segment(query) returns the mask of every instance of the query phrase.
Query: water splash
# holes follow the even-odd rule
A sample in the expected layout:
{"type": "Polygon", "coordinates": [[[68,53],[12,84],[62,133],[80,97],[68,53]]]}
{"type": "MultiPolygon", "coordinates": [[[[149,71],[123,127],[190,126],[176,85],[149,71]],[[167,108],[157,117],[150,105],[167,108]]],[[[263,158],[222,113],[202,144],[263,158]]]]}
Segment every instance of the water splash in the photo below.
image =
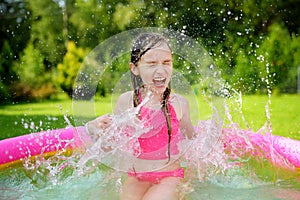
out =
{"type": "Polygon", "coordinates": [[[135,151],[139,152],[139,146],[137,141],[137,137],[149,130],[147,128],[145,129],[142,121],[138,120],[136,116],[139,112],[140,108],[149,101],[151,94],[152,93],[148,93],[143,102],[139,106],[129,109],[122,113],[118,115],[112,115],[112,119],[111,124],[108,129],[105,130],[99,129],[92,134],[91,136],[94,142],[86,145],[86,152],[81,158],[78,163],[79,168],[83,171],[86,171],[85,167],[87,162],[93,160],[94,164],[102,162],[115,169],[123,171],[126,171],[133,165],[134,161],[129,160],[134,160],[135,156],[133,156],[135,151]]]}
{"type": "MultiPolygon", "coordinates": [[[[186,199],[233,199],[242,195],[247,199],[252,199],[253,195],[261,199],[268,199],[281,198],[283,193],[287,194],[285,199],[297,199],[300,195],[297,189],[299,176],[292,171],[292,165],[271,146],[276,142],[272,134],[262,137],[254,146],[252,135],[257,134],[250,130],[242,130],[232,119],[229,108],[225,107],[227,119],[232,122],[223,129],[222,135],[218,134],[218,125],[211,121],[200,121],[195,127],[195,131],[199,133],[197,137],[190,140],[183,140],[182,147],[190,146],[185,150],[184,159],[181,164],[186,170],[186,182],[182,184],[181,189],[186,195],[186,199]],[[270,154],[266,155],[260,148],[269,148],[270,154]],[[228,138],[236,138],[236,140],[227,141],[228,138]],[[259,196],[256,192],[265,194],[259,196]]],[[[103,145],[107,147],[115,147],[119,150],[127,151],[125,143],[139,136],[143,131],[141,121],[134,121],[139,108],[133,108],[119,115],[113,116],[113,127],[107,130],[107,136],[100,138],[95,135],[93,141],[86,142],[83,151],[75,151],[71,154],[66,154],[67,150],[58,151],[53,157],[45,158],[42,154],[34,161],[29,158],[24,160],[25,170],[20,168],[12,169],[12,173],[4,176],[5,171],[1,172],[1,195],[13,197],[7,193],[14,194],[15,198],[24,199],[28,198],[37,199],[46,196],[50,198],[66,197],[64,193],[70,193],[68,197],[81,197],[88,196],[92,198],[100,195],[102,199],[117,199],[117,194],[120,189],[124,173],[112,168],[118,158],[107,152],[103,151],[103,145]],[[116,140],[116,143],[107,143],[116,131],[115,127],[125,128],[129,121],[139,134],[126,138],[120,135],[121,140],[116,140]],[[104,157],[116,158],[115,161],[106,161],[104,157]],[[71,188],[77,188],[78,192],[71,188]]],[[[74,140],[59,140],[58,146],[65,142],[71,145],[74,140]]],[[[264,132],[269,129],[263,129],[258,132],[264,132]]]]}
{"type": "MultiPolygon", "coordinates": [[[[299,177],[299,173],[292,171],[293,167],[287,160],[274,149],[275,138],[267,131],[271,130],[270,122],[269,100],[266,106],[267,124],[258,133],[267,134],[266,137],[256,137],[255,142],[252,137],[255,133],[249,129],[249,125],[243,115],[242,110],[243,103],[241,93],[233,91],[220,80],[210,59],[204,58],[208,54],[201,48],[200,54],[197,50],[197,44],[180,34],[179,42],[174,45],[179,49],[189,44],[193,52],[186,52],[176,51],[192,64],[200,68],[196,75],[202,75],[195,80],[203,83],[200,88],[213,111],[212,120],[200,121],[195,125],[195,130],[199,135],[191,140],[185,140],[180,144],[184,157],[182,164],[187,173],[186,181],[182,186],[185,193],[191,193],[186,199],[224,199],[224,195],[228,199],[233,199],[242,196],[246,199],[253,199],[254,189],[266,186],[274,186],[271,191],[279,188],[282,191],[289,191],[277,185],[286,184],[284,180],[289,180],[293,177],[299,177]],[[235,98],[235,108],[240,114],[248,130],[243,130],[233,120],[227,104],[213,102],[214,98],[218,100],[220,96],[228,98],[235,98]],[[224,127],[219,118],[223,108],[225,112],[225,116],[229,124],[224,127]],[[264,154],[264,148],[268,148],[269,154],[264,154]],[[241,192],[240,188],[249,190],[241,192]],[[220,128],[224,129],[220,135],[220,128]],[[201,66],[196,64],[201,62],[201,66]]],[[[35,160],[31,160],[31,156],[24,160],[25,172],[18,172],[14,168],[17,179],[25,178],[22,186],[18,186],[20,182],[16,180],[11,188],[16,188],[18,197],[25,199],[29,197],[36,199],[55,190],[47,197],[56,198],[58,194],[67,193],[62,197],[73,197],[80,193],[82,198],[91,198],[100,196],[107,199],[118,198],[114,195],[121,188],[122,174],[136,161],[131,157],[133,148],[138,151],[139,145],[129,149],[127,144],[136,140],[145,130],[141,121],[136,120],[136,115],[140,107],[131,109],[119,115],[114,115],[111,128],[103,132],[98,132],[91,136],[91,140],[86,142],[82,148],[71,153],[66,149],[58,150],[61,145],[65,142],[69,147],[75,140],[59,140],[57,146],[57,153],[50,157],[44,157],[43,152],[35,160]],[[122,135],[128,128],[128,121],[134,130],[132,135],[122,135]],[[124,162],[124,152],[126,159],[130,157],[130,162],[124,162]],[[32,188],[38,188],[33,193],[32,188]],[[20,191],[28,192],[22,195],[20,191]],[[73,191],[80,187],[80,191],[73,191]]],[[[82,82],[90,75],[96,75],[90,84],[96,87],[103,68],[111,61],[101,57],[101,53],[91,55],[86,61],[87,66],[95,67],[95,73],[81,73],[82,82]],[[92,56],[98,57],[104,63],[96,63],[92,56]]],[[[93,93],[93,89],[81,94],[79,90],[88,89],[79,84],[77,91],[79,100],[93,93]]],[[[129,47],[122,49],[120,36],[116,41],[107,41],[107,45],[118,44],[123,54],[129,47]]],[[[4,186],[10,186],[9,177],[2,182],[4,186]]],[[[93,111],[78,109],[82,113],[96,114],[93,111]]],[[[70,121],[65,114],[64,119],[71,128],[70,121]]],[[[288,181],[295,188],[299,188],[299,184],[288,181]]],[[[293,196],[299,197],[299,192],[292,191],[293,196]]],[[[116,48],[113,59],[117,56],[118,48],[116,48]]],[[[271,96],[271,90],[268,86],[268,95],[271,96]]],[[[165,165],[154,166],[155,170],[165,165]]],[[[277,193],[270,197],[277,198],[277,193]]],[[[8,189],[1,189],[1,191],[11,191],[8,189]]],[[[103,50],[107,50],[105,44],[103,50]]],[[[190,74],[190,68],[186,68],[190,74]]],[[[27,123],[27,128],[31,125],[27,123]]],[[[261,189],[264,192],[269,191],[261,189]]],[[[224,101],[223,97],[220,102],[224,101]]],[[[86,107],[94,107],[89,105],[86,107]]]]}

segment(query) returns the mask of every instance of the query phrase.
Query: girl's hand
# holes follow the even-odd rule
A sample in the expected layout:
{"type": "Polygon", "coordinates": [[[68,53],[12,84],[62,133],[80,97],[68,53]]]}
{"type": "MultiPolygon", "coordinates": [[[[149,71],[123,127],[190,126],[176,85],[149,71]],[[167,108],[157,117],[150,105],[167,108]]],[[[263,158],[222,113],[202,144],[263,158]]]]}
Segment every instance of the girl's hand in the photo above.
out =
{"type": "Polygon", "coordinates": [[[109,127],[111,123],[112,119],[110,115],[108,114],[106,115],[104,115],[99,117],[94,120],[95,126],[101,129],[105,129],[109,127]]]}
{"type": "Polygon", "coordinates": [[[101,131],[99,130],[104,130],[108,128],[110,126],[112,119],[112,117],[108,114],[101,116],[91,121],[86,124],[86,129],[89,134],[96,134],[94,133],[101,131]]]}

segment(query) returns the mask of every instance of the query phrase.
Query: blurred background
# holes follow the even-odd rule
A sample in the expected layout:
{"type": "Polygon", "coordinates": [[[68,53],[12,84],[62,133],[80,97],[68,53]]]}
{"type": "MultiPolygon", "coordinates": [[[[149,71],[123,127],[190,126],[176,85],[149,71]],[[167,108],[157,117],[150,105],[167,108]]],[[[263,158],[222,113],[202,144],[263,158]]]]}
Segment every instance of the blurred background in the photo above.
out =
{"type": "MultiPolygon", "coordinates": [[[[297,76],[300,66],[300,40],[299,36],[300,26],[300,0],[205,0],[201,1],[147,0],[126,0],[122,1],[104,0],[43,0],[39,1],[21,0],[1,0],[0,5],[0,100],[1,104],[25,102],[37,99],[47,99],[61,91],[72,96],[72,85],[85,56],[95,47],[109,37],[126,30],[141,27],[158,27],[169,28],[183,33],[201,42],[222,72],[222,76],[233,88],[246,94],[265,94],[269,88],[274,93],[297,93],[297,76]]],[[[108,84],[104,87],[100,84],[97,91],[100,96],[105,96],[113,92],[108,84]]],[[[106,83],[114,83],[118,78],[110,74],[102,80],[106,83]]],[[[113,71],[128,69],[128,65],[116,67],[112,65],[113,71]]]]}

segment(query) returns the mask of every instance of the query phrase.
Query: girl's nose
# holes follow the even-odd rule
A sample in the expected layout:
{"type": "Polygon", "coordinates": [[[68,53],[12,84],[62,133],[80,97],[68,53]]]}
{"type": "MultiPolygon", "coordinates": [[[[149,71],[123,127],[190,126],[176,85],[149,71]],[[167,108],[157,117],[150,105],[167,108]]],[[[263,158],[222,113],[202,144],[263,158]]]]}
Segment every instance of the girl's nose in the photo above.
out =
{"type": "Polygon", "coordinates": [[[165,69],[166,66],[163,64],[160,63],[156,65],[156,68],[159,69],[165,69]]]}
{"type": "Polygon", "coordinates": [[[164,66],[160,64],[159,63],[156,67],[155,71],[158,73],[160,72],[164,72],[165,70],[164,66]]]}

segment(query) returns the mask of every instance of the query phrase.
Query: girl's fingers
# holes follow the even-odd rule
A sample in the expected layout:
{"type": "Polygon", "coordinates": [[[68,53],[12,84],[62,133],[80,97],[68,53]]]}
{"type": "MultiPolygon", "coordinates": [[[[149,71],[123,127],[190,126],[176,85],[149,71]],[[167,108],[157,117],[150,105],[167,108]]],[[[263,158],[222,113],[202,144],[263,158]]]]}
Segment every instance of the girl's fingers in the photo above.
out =
{"type": "Polygon", "coordinates": [[[108,127],[110,124],[112,120],[111,116],[109,115],[106,115],[102,116],[98,118],[97,117],[97,121],[98,127],[103,129],[108,127]]]}

